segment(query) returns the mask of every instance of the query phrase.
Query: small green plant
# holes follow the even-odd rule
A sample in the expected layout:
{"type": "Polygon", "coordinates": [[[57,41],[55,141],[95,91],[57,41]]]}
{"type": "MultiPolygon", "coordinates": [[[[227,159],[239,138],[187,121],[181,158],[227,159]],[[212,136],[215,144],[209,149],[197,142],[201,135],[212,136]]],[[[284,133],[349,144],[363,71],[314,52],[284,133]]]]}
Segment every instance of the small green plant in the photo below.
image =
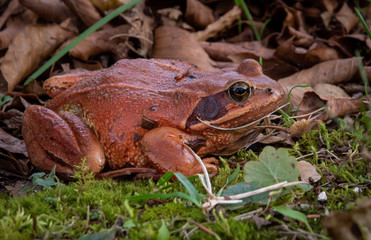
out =
{"type": "Polygon", "coordinates": [[[85,156],[85,157],[81,159],[81,164],[75,166],[76,170],[74,170],[74,175],[71,177],[73,178],[77,180],[77,181],[81,183],[85,183],[90,180],[93,180],[94,178],[94,172],[91,172],[86,164],[87,156],[85,156]]]}
{"type": "Polygon", "coordinates": [[[11,96],[5,96],[2,94],[0,94],[0,106],[1,106],[9,102],[13,99],[11,96]]]}
{"type": "Polygon", "coordinates": [[[23,194],[34,189],[38,186],[40,186],[43,188],[49,188],[53,186],[63,185],[63,184],[59,182],[59,180],[55,174],[55,166],[47,176],[46,173],[42,172],[35,173],[30,176],[29,179],[32,179],[33,183],[33,186],[31,187],[26,187],[20,192],[23,193],[23,194]]]}

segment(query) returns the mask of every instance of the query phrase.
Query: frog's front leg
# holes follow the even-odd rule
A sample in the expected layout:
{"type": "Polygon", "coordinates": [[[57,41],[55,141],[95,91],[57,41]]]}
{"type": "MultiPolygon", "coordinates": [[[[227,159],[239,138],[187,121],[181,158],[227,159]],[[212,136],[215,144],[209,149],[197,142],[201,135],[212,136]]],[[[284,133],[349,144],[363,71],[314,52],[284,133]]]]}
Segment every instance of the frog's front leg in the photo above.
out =
{"type": "MultiPolygon", "coordinates": [[[[144,135],[141,141],[141,145],[143,153],[148,159],[150,163],[159,173],[163,174],[170,171],[173,172],[180,172],[188,177],[203,172],[201,166],[194,155],[186,145],[191,145],[200,141],[194,137],[193,137],[187,133],[177,129],[169,127],[159,127],[151,130],[144,135]]],[[[210,158],[208,159],[204,159],[203,161],[207,169],[211,171],[213,176],[217,173],[217,169],[216,165],[212,164],[210,158]]]]}
{"type": "Polygon", "coordinates": [[[29,156],[32,163],[39,168],[50,171],[56,165],[56,172],[68,175],[73,175],[74,166],[81,164],[81,159],[87,156],[86,165],[91,172],[100,172],[105,163],[104,151],[94,132],[77,116],[70,112],[61,112],[58,114],[51,110],[42,106],[33,105],[28,107],[24,113],[22,131],[29,156]]]}

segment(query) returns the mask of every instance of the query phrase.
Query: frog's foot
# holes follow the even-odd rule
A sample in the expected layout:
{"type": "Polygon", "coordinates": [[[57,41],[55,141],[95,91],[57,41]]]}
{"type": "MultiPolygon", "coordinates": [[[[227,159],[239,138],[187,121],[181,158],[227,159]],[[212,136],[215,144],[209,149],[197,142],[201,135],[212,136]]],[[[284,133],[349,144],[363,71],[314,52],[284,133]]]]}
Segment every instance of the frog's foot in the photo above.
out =
{"type": "MultiPolygon", "coordinates": [[[[188,177],[203,172],[201,166],[196,157],[185,144],[189,144],[191,142],[197,142],[198,139],[180,130],[169,127],[159,127],[151,130],[144,135],[141,141],[141,145],[144,155],[148,158],[149,162],[159,173],[163,174],[170,171],[173,172],[179,172],[188,177]]],[[[204,162],[207,169],[211,171],[214,176],[217,172],[217,167],[211,163],[215,160],[205,159],[204,162]]]]}
{"type": "Polygon", "coordinates": [[[91,172],[100,172],[105,163],[104,151],[94,132],[78,117],[74,114],[70,112],[60,112],[59,115],[47,108],[40,106],[33,105],[28,107],[24,113],[22,131],[31,162],[38,168],[50,171],[56,165],[56,172],[68,175],[73,175],[74,166],[81,165],[82,158],[87,157],[85,163],[91,172]]]}

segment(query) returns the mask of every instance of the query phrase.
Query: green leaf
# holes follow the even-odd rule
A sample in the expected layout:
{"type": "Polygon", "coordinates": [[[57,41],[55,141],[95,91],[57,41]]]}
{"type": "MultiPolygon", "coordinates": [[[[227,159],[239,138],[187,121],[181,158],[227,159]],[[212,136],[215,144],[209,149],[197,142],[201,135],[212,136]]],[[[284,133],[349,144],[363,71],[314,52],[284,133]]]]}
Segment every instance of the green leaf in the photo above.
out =
{"type": "Polygon", "coordinates": [[[285,206],[277,206],[271,208],[275,210],[278,212],[283,215],[294,219],[302,222],[306,225],[307,229],[311,232],[313,232],[313,231],[309,224],[305,215],[301,212],[297,211],[285,206]]]}
{"type": "Polygon", "coordinates": [[[36,184],[45,188],[47,188],[61,184],[59,182],[55,182],[54,179],[46,178],[48,179],[46,179],[39,178],[35,180],[35,184],[36,184]]]}
{"type": "Polygon", "coordinates": [[[298,169],[296,160],[293,156],[289,156],[288,150],[281,148],[277,150],[270,146],[266,146],[263,150],[259,157],[259,161],[254,161],[246,163],[244,167],[245,176],[244,179],[247,184],[257,183],[259,187],[264,187],[272,185],[281,182],[286,181],[290,182],[297,181],[300,174],[298,169]]]}
{"type": "Polygon", "coordinates": [[[162,220],[162,224],[160,228],[156,237],[157,240],[166,240],[170,239],[170,233],[167,227],[165,222],[163,221],[165,220],[162,220]]]}
{"type": "Polygon", "coordinates": [[[127,220],[123,225],[124,228],[129,228],[136,227],[136,226],[133,220],[131,219],[127,220]]]}
{"type": "Polygon", "coordinates": [[[189,193],[189,197],[192,199],[191,201],[196,204],[194,205],[201,206],[201,197],[197,190],[196,189],[190,181],[181,173],[174,173],[175,175],[178,179],[184,186],[188,192],[189,193]]]}
{"type": "Polygon", "coordinates": [[[11,96],[7,96],[3,97],[3,94],[0,94],[0,106],[1,106],[5,104],[13,99],[11,96]]]}
{"type": "MultiPolygon", "coordinates": [[[[222,195],[225,196],[231,196],[256,190],[260,188],[256,183],[248,184],[244,182],[238,184],[230,186],[230,187],[223,191],[222,195]]],[[[256,195],[240,199],[243,200],[243,204],[249,203],[247,204],[253,203],[260,204],[264,205],[268,203],[269,192],[266,192],[256,195]]],[[[273,196],[272,199],[273,199],[278,196],[273,196]]]]}
{"type": "Polygon", "coordinates": [[[221,189],[220,189],[216,195],[217,197],[221,195],[225,187],[229,185],[233,182],[235,181],[238,176],[240,172],[240,167],[238,164],[237,167],[234,171],[229,177],[228,175],[227,182],[221,189]]]}
{"type": "Polygon", "coordinates": [[[169,182],[169,181],[174,175],[174,173],[172,172],[168,172],[164,174],[158,181],[156,187],[159,187],[163,185],[168,182],[169,182]]]}

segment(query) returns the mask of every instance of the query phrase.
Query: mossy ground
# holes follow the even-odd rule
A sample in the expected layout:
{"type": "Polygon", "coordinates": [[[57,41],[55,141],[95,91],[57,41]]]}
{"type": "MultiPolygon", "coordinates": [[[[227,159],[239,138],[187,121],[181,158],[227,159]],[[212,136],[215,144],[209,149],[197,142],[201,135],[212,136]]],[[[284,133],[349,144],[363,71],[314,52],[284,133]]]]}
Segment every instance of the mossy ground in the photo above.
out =
{"type": "MultiPolygon", "coordinates": [[[[267,208],[260,216],[271,223],[258,229],[253,219],[235,220],[236,216],[256,209],[261,206],[249,205],[236,210],[223,209],[219,208],[209,213],[193,205],[188,201],[181,199],[126,201],[123,196],[147,194],[156,188],[156,183],[147,179],[132,181],[96,180],[80,174],[78,181],[39,190],[33,190],[19,197],[13,197],[6,193],[0,194],[0,239],[77,239],[93,233],[106,232],[101,235],[90,236],[97,240],[99,236],[107,238],[114,236],[133,239],[160,239],[166,237],[159,230],[164,223],[172,239],[188,238],[193,239],[290,239],[295,234],[300,238],[308,238],[307,229],[303,223],[283,217],[267,208]],[[199,223],[214,233],[208,233],[200,229],[199,223]]],[[[305,134],[293,147],[288,149],[292,155],[298,157],[312,154],[302,159],[311,162],[322,176],[320,181],[313,184],[313,188],[305,193],[299,189],[292,190],[286,195],[276,200],[272,205],[287,204],[307,215],[318,215],[307,219],[315,233],[327,236],[327,230],[321,225],[326,212],[345,210],[351,207],[356,199],[371,196],[370,184],[371,180],[370,172],[371,164],[359,154],[361,146],[371,147],[362,133],[368,132],[361,121],[356,121],[353,129],[348,129],[343,121],[339,121],[337,129],[329,130],[323,125],[318,129],[305,134]],[[326,192],[328,200],[322,203],[317,200],[320,191],[326,192]],[[363,191],[354,191],[356,186],[363,191]]],[[[223,166],[218,175],[211,180],[215,193],[223,186],[233,169],[223,166]]],[[[239,161],[247,159],[255,159],[258,154],[251,151],[240,151],[228,161],[239,161]]],[[[165,192],[187,192],[180,183],[165,190],[165,192]]],[[[199,180],[195,179],[191,181],[199,192],[205,194],[199,180]]],[[[236,181],[243,181],[242,172],[236,181]]]]}

